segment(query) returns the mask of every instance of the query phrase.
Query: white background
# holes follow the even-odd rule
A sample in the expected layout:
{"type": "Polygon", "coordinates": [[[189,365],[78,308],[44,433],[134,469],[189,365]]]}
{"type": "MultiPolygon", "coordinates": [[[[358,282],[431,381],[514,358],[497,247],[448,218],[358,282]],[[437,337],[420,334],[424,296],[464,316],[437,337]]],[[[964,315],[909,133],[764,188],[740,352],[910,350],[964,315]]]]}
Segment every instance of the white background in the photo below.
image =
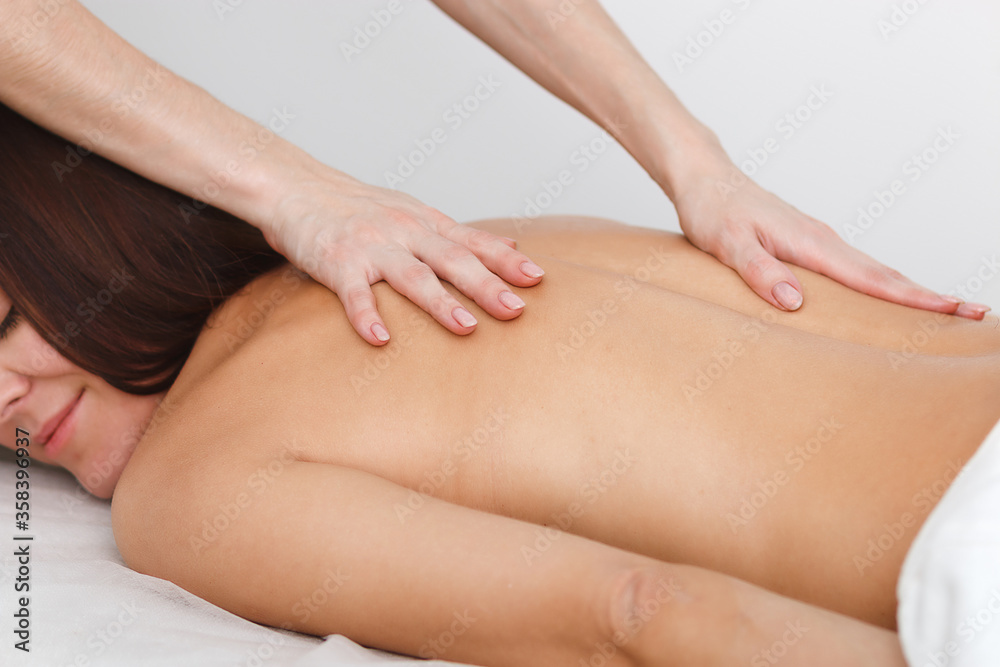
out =
{"type": "MultiPolygon", "coordinates": [[[[895,178],[904,181],[907,190],[853,244],[935,290],[977,289],[976,273],[1000,248],[1000,113],[1000,7],[988,0],[799,2],[792,0],[658,2],[654,0],[606,0],[605,7],[651,64],[694,114],[714,130],[737,163],[772,136],[780,145],[753,177],[800,209],[831,224],[842,234],[895,178]],[[905,162],[931,146],[938,128],[951,128],[959,137],[915,182],[904,171],[905,162]],[[823,86],[833,95],[788,139],[775,124],[806,101],[811,86],[823,86]],[[693,63],[679,70],[673,57],[726,8],[736,17],[718,37],[700,36],[706,46],[693,63]],[[878,21],[890,22],[894,11],[908,20],[895,32],[884,34],[878,21]]],[[[425,0],[402,0],[403,10],[349,61],[342,50],[389,0],[265,2],[261,0],[178,0],[144,4],[129,0],[85,0],[85,5],[139,49],[252,118],[263,121],[283,107],[296,116],[282,135],[323,161],[368,182],[386,186],[385,174],[437,127],[445,128],[447,139],[399,188],[462,221],[517,214],[561,169],[573,168],[574,181],[545,212],[586,214],[679,231],[671,202],[622,148],[615,146],[580,173],[569,162],[576,148],[600,135],[596,126],[533,82],[425,0]],[[456,130],[442,119],[446,110],[472,92],[479,76],[491,76],[502,85],[456,130]]],[[[993,278],[982,286],[975,298],[1000,307],[1000,280],[993,278]]]]}

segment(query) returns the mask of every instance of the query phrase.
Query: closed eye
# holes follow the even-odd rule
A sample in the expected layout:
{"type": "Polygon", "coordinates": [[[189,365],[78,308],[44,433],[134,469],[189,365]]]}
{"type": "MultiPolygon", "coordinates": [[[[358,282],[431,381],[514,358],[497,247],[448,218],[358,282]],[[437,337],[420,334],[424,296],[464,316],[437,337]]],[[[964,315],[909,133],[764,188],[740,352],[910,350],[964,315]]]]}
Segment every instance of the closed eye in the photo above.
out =
{"type": "Polygon", "coordinates": [[[6,339],[9,333],[16,327],[20,320],[20,315],[16,310],[16,308],[12,305],[6,316],[0,324],[0,340],[6,339]]]}

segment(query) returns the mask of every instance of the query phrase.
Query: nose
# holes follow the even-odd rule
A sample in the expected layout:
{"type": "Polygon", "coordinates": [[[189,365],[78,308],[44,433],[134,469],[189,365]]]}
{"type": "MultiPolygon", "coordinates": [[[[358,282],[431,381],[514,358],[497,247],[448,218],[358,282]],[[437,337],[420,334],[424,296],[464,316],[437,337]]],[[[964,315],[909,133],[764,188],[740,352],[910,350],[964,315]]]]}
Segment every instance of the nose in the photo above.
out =
{"type": "Polygon", "coordinates": [[[0,368],[0,422],[9,420],[17,408],[18,401],[30,391],[30,381],[26,376],[4,368],[0,368]]]}

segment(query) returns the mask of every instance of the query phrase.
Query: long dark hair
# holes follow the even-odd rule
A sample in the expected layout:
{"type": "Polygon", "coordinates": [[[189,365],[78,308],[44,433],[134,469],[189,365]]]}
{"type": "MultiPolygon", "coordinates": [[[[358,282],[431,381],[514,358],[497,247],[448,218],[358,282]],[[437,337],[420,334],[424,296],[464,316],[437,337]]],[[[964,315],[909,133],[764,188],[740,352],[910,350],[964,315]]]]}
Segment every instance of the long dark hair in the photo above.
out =
{"type": "Polygon", "coordinates": [[[125,392],[145,395],[165,391],[177,377],[211,311],[248,283],[286,260],[269,246],[259,230],[219,209],[208,206],[192,217],[192,200],[129,171],[97,155],[84,152],[0,104],[0,287],[7,293],[18,313],[57,351],[71,362],[125,392]]]}

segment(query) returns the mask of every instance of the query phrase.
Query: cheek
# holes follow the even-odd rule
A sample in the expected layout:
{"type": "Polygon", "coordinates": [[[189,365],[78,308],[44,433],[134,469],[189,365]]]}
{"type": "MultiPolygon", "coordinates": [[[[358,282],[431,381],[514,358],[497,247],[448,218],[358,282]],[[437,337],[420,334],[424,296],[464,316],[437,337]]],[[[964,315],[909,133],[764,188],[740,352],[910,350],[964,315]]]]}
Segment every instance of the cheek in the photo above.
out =
{"type": "Polygon", "coordinates": [[[17,371],[23,375],[35,377],[50,377],[79,372],[80,368],[69,361],[58,351],[50,345],[30,326],[22,324],[20,334],[13,342],[16,347],[14,357],[17,361],[17,371]]]}

